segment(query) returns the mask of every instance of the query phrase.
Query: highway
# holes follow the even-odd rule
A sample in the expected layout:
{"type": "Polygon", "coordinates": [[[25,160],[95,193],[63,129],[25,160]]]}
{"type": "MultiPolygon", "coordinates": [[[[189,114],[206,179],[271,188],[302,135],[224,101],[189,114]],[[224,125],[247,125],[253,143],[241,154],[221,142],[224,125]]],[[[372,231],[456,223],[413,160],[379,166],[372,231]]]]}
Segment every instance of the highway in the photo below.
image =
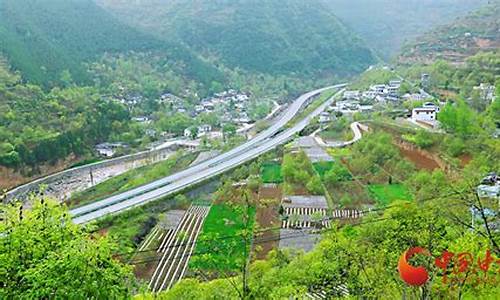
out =
{"type": "Polygon", "coordinates": [[[91,221],[109,214],[117,213],[161,198],[180,191],[188,187],[220,174],[257,157],[262,154],[289,140],[296,133],[300,132],[309,122],[312,118],[318,115],[329,105],[334,101],[334,96],[325,102],[305,118],[290,128],[278,134],[293,117],[299,112],[302,107],[310,98],[330,89],[342,89],[346,84],[341,84],[312,91],[297,98],[273,125],[242,145],[211,159],[174,174],[153,182],[120,194],[76,208],[70,211],[74,222],[78,224],[91,221]]]}

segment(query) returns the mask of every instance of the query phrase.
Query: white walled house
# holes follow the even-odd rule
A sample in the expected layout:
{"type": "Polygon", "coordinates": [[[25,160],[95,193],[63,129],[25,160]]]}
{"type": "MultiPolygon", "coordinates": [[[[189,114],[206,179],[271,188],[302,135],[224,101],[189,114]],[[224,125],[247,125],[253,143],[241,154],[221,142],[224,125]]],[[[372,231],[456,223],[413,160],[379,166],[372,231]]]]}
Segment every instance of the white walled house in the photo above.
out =
{"type": "Polygon", "coordinates": [[[428,122],[432,123],[436,121],[436,119],[437,111],[435,107],[418,107],[420,108],[415,108],[412,110],[412,114],[411,119],[416,122],[420,121],[421,122],[428,122]]]}
{"type": "Polygon", "coordinates": [[[422,105],[423,108],[434,108],[437,114],[438,113],[440,112],[440,107],[435,104],[432,102],[427,102],[422,105]]]}
{"type": "Polygon", "coordinates": [[[330,114],[327,112],[322,112],[320,115],[319,119],[319,123],[327,123],[331,121],[330,114]]]}

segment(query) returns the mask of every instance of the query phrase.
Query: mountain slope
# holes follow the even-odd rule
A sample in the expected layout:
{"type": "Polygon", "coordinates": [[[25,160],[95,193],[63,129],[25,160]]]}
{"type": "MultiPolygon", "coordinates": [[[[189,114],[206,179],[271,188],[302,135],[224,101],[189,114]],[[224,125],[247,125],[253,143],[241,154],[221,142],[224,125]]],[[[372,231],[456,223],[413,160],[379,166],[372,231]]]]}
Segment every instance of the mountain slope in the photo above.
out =
{"type": "Polygon", "coordinates": [[[274,74],[300,73],[305,74],[324,72],[341,75],[353,74],[376,62],[376,58],[370,49],[351,31],[347,28],[318,0],[303,1],[299,0],[288,0],[284,2],[279,0],[194,0],[190,1],[172,0],[146,0],[133,2],[122,0],[97,0],[98,3],[124,20],[131,20],[132,23],[165,39],[174,38],[200,54],[232,68],[236,67],[251,71],[274,74]]]}
{"type": "Polygon", "coordinates": [[[406,40],[411,40],[435,26],[446,24],[458,16],[462,16],[488,2],[488,0],[403,0],[323,0],[326,5],[344,22],[355,31],[374,49],[383,57],[387,59],[398,53],[406,40]]]}
{"type": "Polygon", "coordinates": [[[0,49],[8,58],[11,65],[22,72],[24,77],[33,82],[53,86],[60,80],[61,75],[64,70],[69,70],[74,80],[78,82],[88,82],[89,78],[85,67],[82,63],[97,58],[106,52],[119,52],[156,50],[167,51],[172,57],[183,61],[188,64],[188,71],[195,75],[203,76],[212,71],[203,62],[199,61],[178,45],[169,44],[122,23],[90,0],[5,0],[0,3],[0,49]]]}
{"type": "Polygon", "coordinates": [[[405,46],[398,60],[403,63],[426,62],[431,62],[437,59],[442,59],[457,63],[462,63],[466,58],[475,54],[480,51],[486,51],[500,48],[500,1],[492,1],[492,2],[478,10],[455,20],[449,24],[435,28],[435,29],[419,37],[413,42],[405,46]]]}

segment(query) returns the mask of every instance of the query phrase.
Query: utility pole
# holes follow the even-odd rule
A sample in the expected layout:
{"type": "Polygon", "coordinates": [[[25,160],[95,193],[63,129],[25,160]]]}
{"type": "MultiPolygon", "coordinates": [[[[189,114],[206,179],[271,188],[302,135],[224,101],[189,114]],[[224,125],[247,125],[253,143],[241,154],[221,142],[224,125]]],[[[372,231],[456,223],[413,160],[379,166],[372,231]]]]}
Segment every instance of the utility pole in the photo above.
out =
{"type": "Polygon", "coordinates": [[[248,197],[248,192],[245,188],[244,192],[245,206],[246,210],[244,216],[245,220],[244,237],[244,260],[242,274],[243,279],[242,285],[243,283],[242,294],[242,299],[248,299],[248,284],[247,282],[248,272],[249,256],[248,258],[249,236],[250,236],[248,231],[250,224],[250,205],[248,197]]]}
{"type": "Polygon", "coordinates": [[[93,176],[92,167],[90,167],[89,170],[91,185],[92,186],[94,186],[94,181],[93,176]]]}

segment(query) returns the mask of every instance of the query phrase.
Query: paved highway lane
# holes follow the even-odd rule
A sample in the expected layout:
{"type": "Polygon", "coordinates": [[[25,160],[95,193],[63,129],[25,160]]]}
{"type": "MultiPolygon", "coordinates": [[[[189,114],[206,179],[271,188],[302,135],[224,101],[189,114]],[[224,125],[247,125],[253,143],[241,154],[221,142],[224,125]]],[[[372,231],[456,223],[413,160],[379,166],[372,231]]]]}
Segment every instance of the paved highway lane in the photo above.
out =
{"type": "Polygon", "coordinates": [[[345,85],[337,85],[313,91],[303,95],[293,102],[281,118],[275,124],[244,144],[214,158],[177,173],[154,182],[109,198],[69,211],[75,218],[73,219],[75,223],[84,223],[106,215],[128,209],[163,197],[182,190],[191,185],[195,184],[222,173],[254,158],[264,153],[285,142],[295,134],[304,128],[312,118],[318,115],[329,105],[334,101],[333,97],[324,103],[306,118],[284,132],[271,138],[275,134],[287,124],[296,114],[307,100],[311,97],[328,89],[337,88],[341,88],[345,85]]]}

